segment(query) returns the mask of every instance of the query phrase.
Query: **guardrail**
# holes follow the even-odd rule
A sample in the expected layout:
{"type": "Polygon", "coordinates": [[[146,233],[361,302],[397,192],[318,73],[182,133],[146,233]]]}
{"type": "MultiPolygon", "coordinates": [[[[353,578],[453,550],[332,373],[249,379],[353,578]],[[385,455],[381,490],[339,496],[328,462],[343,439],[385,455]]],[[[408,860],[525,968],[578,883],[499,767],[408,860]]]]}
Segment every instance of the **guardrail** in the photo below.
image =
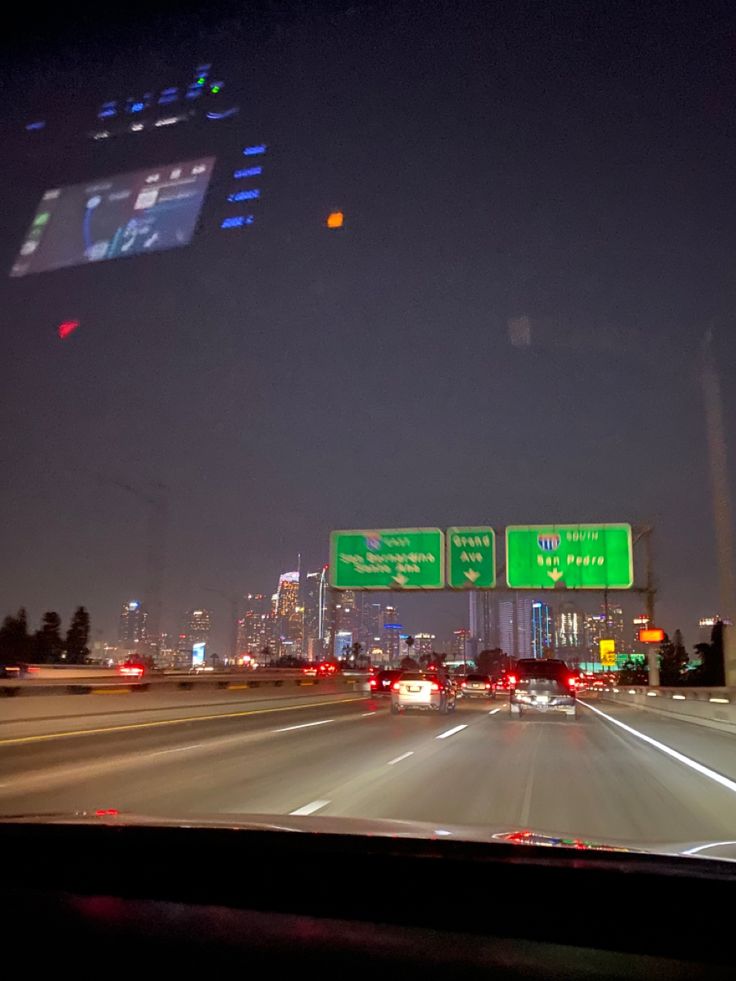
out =
{"type": "Polygon", "coordinates": [[[65,677],[54,677],[11,679],[0,679],[0,697],[39,695],[88,694],[115,689],[137,692],[176,690],[189,691],[196,689],[242,690],[263,688],[302,687],[326,684],[338,685],[350,689],[357,689],[364,684],[367,675],[359,673],[346,673],[323,677],[306,675],[299,669],[266,669],[247,673],[241,672],[189,674],[155,674],[145,675],[140,679],[134,679],[115,673],[98,673],[71,678],[65,677]]]}
{"type": "Polygon", "coordinates": [[[635,706],[639,708],[675,718],[722,730],[736,733],[736,689],[721,687],[707,688],[671,687],[652,687],[634,685],[622,686],[598,693],[598,698],[635,706]]]}

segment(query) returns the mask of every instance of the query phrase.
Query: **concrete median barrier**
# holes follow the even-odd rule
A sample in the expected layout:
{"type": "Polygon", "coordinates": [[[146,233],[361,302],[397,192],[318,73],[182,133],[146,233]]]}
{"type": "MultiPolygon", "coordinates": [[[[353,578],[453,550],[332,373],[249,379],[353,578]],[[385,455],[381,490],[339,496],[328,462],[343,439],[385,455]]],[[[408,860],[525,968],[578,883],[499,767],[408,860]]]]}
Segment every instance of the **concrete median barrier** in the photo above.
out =
{"type": "Polygon", "coordinates": [[[157,674],[148,675],[139,680],[121,676],[117,672],[104,671],[87,674],[76,671],[72,677],[65,673],[17,679],[4,679],[0,681],[0,697],[13,697],[75,695],[126,692],[141,694],[153,692],[177,691],[184,692],[216,690],[240,692],[262,690],[305,688],[322,690],[326,686],[335,686],[342,691],[354,691],[367,690],[367,674],[343,674],[326,678],[308,676],[299,670],[275,669],[249,673],[157,674]]]}
{"type": "Polygon", "coordinates": [[[640,709],[727,732],[736,733],[736,688],[669,688],[663,687],[651,688],[644,686],[622,686],[597,695],[598,700],[634,706],[640,709]]]}

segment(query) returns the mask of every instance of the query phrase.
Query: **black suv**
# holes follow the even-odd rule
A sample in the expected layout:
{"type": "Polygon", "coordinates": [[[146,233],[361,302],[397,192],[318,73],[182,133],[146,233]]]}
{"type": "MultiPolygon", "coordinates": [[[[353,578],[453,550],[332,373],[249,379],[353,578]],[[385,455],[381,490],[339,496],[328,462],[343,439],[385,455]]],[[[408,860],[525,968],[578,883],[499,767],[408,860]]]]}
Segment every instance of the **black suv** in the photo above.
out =
{"type": "Polygon", "coordinates": [[[576,699],[576,677],[562,660],[525,658],[518,660],[508,676],[510,695],[510,715],[512,719],[521,719],[525,713],[531,712],[544,713],[562,713],[573,719],[577,718],[576,699]]]}

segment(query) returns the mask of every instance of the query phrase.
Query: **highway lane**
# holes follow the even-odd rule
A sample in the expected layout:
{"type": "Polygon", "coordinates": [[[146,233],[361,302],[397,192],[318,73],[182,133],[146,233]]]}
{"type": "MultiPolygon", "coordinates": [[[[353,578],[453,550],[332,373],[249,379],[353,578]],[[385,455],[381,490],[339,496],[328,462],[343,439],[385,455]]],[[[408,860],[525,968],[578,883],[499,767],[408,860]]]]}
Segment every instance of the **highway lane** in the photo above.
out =
{"type": "Polygon", "coordinates": [[[596,702],[581,708],[579,722],[543,716],[520,722],[509,718],[503,703],[460,703],[455,715],[390,716],[386,702],[363,699],[227,718],[15,744],[0,741],[0,813],[62,812],[112,807],[133,813],[180,818],[199,814],[310,814],[359,818],[385,818],[509,828],[528,828],[606,841],[627,841],[650,845],[736,838],[736,788],[717,783],[713,775],[733,772],[733,737],[686,723],[674,723],[631,708],[596,702]],[[707,768],[701,773],[640,738],[639,733],[655,739],[707,768]],[[614,725],[614,717],[634,731],[614,725]]]}

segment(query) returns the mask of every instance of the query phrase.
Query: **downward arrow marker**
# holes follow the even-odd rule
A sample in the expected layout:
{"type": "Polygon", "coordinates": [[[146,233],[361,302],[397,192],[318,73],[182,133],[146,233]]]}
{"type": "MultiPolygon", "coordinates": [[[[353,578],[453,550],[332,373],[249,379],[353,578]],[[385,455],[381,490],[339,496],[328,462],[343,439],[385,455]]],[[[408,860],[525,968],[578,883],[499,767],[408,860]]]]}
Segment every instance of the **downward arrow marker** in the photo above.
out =
{"type": "Polygon", "coordinates": [[[408,577],[403,574],[400,574],[394,577],[394,581],[400,586],[404,586],[408,580],[408,577]]]}
{"type": "Polygon", "coordinates": [[[551,577],[554,582],[556,582],[562,577],[564,573],[560,570],[556,569],[551,569],[553,570],[548,571],[548,575],[551,577]]]}
{"type": "Polygon", "coordinates": [[[464,576],[471,582],[475,582],[479,578],[480,574],[478,571],[470,569],[472,570],[465,571],[464,576]]]}

